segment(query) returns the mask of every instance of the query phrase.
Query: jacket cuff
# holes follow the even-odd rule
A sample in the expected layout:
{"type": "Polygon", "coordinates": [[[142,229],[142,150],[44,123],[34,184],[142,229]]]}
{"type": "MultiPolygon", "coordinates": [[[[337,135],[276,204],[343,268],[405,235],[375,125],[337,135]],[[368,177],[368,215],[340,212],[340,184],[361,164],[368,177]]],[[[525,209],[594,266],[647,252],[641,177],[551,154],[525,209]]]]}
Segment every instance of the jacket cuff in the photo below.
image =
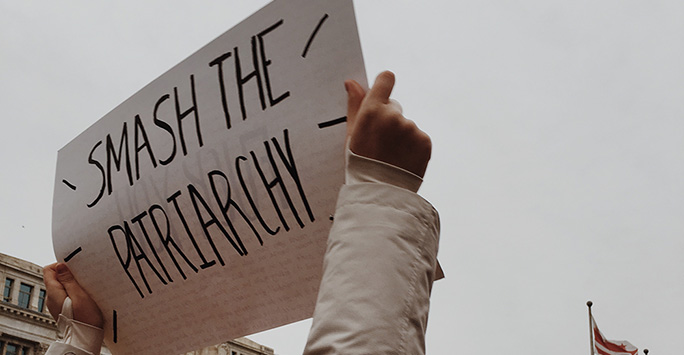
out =
{"type": "Polygon", "coordinates": [[[101,346],[103,341],[104,335],[103,329],[78,321],[73,319],[72,300],[68,296],[64,302],[61,313],[58,319],[57,324],[59,332],[63,335],[63,339],[57,342],[74,347],[80,350],[85,354],[100,354],[101,346]]]}
{"type": "Polygon", "coordinates": [[[345,181],[347,185],[363,183],[380,183],[394,186],[408,190],[412,192],[417,192],[423,182],[422,178],[415,174],[399,167],[374,159],[362,156],[355,153],[347,146],[346,151],[346,170],[345,181]]]}

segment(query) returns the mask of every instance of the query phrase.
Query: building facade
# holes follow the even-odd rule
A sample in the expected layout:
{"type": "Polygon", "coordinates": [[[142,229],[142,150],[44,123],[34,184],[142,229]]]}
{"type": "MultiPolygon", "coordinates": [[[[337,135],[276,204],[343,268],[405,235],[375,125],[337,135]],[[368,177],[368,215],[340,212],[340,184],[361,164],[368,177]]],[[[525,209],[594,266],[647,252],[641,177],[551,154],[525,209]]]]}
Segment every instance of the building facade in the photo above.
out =
{"type": "Polygon", "coordinates": [[[274,355],[274,351],[273,349],[259,344],[250,340],[250,339],[242,337],[237,339],[212,346],[207,347],[200,350],[189,352],[182,355],[274,355]]]}
{"type": "MultiPolygon", "coordinates": [[[[2,299],[0,303],[0,355],[43,355],[51,343],[58,338],[56,322],[52,318],[47,309],[46,302],[46,291],[42,276],[42,267],[24,260],[0,253],[0,280],[3,285],[2,299]]],[[[274,355],[274,350],[245,338],[240,338],[187,353],[183,355],[274,355]]],[[[110,355],[110,352],[104,345],[100,355],[110,355]]]]}
{"type": "Polygon", "coordinates": [[[3,287],[2,299],[0,303],[0,355],[39,355],[44,354],[49,344],[57,338],[57,330],[56,323],[49,314],[45,303],[46,293],[42,278],[42,268],[32,263],[0,253],[0,277],[3,287]]]}

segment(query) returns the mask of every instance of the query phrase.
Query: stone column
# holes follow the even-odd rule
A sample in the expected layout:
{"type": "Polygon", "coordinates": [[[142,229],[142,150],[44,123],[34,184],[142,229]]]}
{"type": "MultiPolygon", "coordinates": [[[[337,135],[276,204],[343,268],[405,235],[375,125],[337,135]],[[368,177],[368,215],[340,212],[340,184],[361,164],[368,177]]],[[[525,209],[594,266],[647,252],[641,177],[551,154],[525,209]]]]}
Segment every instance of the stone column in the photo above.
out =
{"type": "Polygon", "coordinates": [[[34,285],[32,291],[30,302],[29,309],[36,311],[38,311],[38,301],[39,297],[40,285],[34,285]]]}
{"type": "Polygon", "coordinates": [[[15,305],[18,305],[19,291],[21,282],[17,279],[14,279],[11,292],[11,303],[15,305]]]}

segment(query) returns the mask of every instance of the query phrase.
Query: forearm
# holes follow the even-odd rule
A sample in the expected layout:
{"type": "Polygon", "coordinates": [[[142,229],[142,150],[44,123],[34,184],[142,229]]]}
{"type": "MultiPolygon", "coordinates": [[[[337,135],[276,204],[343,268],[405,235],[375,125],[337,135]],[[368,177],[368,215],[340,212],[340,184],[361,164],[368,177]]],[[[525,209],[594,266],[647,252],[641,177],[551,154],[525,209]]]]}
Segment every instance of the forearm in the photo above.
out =
{"type": "Polygon", "coordinates": [[[334,222],[329,238],[320,290],[305,354],[423,354],[431,287],[434,279],[439,235],[439,221],[437,211],[416,193],[403,188],[380,182],[357,182],[343,186],[339,196],[334,222]]]}

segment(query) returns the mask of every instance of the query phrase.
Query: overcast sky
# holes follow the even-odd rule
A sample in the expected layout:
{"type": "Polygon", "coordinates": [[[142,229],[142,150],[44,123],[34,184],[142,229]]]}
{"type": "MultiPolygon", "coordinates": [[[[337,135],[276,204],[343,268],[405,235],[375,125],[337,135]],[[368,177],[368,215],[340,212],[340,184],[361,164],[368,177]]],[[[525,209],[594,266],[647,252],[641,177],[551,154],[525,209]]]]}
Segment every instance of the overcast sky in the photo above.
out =
{"type": "MultiPolygon", "coordinates": [[[[433,137],[434,151],[421,193],[439,209],[442,221],[440,260],[448,278],[435,283],[427,337],[428,354],[587,354],[590,348],[586,301],[591,299],[598,324],[607,338],[627,340],[652,355],[681,353],[681,336],[684,332],[684,7],[683,1],[586,0],[558,2],[545,0],[391,1],[365,0],[355,3],[366,67],[370,80],[383,69],[392,69],[398,76],[394,97],[402,103],[406,115],[433,137]]],[[[41,265],[54,262],[51,244],[51,206],[57,150],[121,102],[186,57],[267,3],[263,1],[133,1],[101,2],[75,1],[6,1],[0,3],[0,108],[2,113],[0,147],[0,251],[41,265]]],[[[301,354],[310,324],[309,320],[250,337],[286,355],[301,354]]]]}

